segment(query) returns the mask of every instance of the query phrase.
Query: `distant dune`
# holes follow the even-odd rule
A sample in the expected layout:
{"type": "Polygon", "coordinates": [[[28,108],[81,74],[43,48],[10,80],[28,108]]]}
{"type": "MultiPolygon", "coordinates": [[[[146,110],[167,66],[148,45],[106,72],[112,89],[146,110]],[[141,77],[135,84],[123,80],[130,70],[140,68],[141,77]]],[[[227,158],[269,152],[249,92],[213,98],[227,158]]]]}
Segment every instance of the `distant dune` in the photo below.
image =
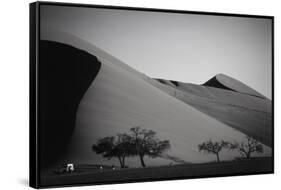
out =
{"type": "Polygon", "coordinates": [[[151,81],[153,85],[182,101],[205,113],[242,132],[252,137],[269,146],[272,146],[272,141],[271,137],[272,131],[272,115],[271,111],[272,107],[270,100],[261,95],[255,94],[253,90],[242,83],[225,75],[217,75],[206,83],[210,84],[209,81],[214,81],[214,78],[219,78],[220,81],[224,86],[212,82],[213,86],[203,85],[197,85],[186,83],[157,79],[158,83],[151,81]],[[235,86],[236,91],[229,88],[235,86]],[[242,90],[239,92],[236,90],[242,90]]]}
{"type": "MultiPolygon", "coordinates": [[[[46,32],[41,35],[42,39],[64,43],[83,50],[96,57],[101,63],[101,68],[84,95],[78,107],[75,127],[66,153],[58,163],[64,161],[77,163],[110,164],[118,164],[117,159],[108,160],[94,153],[91,149],[92,144],[102,137],[128,131],[132,126],[139,126],[156,131],[159,138],[171,140],[171,149],[164,158],[153,159],[145,157],[145,161],[148,166],[164,165],[174,162],[172,158],[187,162],[207,162],[215,160],[214,155],[198,153],[197,144],[210,139],[216,140],[243,141],[245,134],[251,135],[265,144],[265,152],[260,156],[271,156],[270,137],[271,115],[270,110],[271,104],[270,100],[254,96],[249,96],[247,89],[242,88],[242,93],[236,93],[240,88],[239,84],[230,85],[232,91],[206,86],[196,85],[164,80],[155,80],[133,69],[124,63],[96,47],[76,37],[63,33],[46,30],[41,30],[46,32]],[[263,134],[258,133],[263,130],[263,134]]],[[[236,152],[224,151],[221,155],[222,160],[230,160],[240,155],[236,152]]],[[[126,164],[132,167],[140,166],[139,158],[128,158],[126,164]]]]}
{"type": "Polygon", "coordinates": [[[265,98],[265,97],[253,89],[251,88],[239,81],[223,74],[218,74],[211,79],[202,85],[207,86],[208,86],[225,89],[229,90],[233,90],[233,91],[250,95],[258,97],[265,98]]]}

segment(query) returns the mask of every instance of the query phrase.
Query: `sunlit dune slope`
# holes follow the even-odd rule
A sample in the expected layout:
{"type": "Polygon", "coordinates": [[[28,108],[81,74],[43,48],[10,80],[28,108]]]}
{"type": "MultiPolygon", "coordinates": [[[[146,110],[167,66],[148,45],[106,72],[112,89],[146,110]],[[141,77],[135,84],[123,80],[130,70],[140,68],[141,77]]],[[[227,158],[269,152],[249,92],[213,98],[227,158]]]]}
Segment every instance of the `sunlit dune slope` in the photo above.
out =
{"type": "Polygon", "coordinates": [[[273,145],[271,136],[272,132],[272,110],[271,100],[267,99],[268,98],[258,96],[258,94],[252,95],[244,92],[254,93],[254,90],[248,88],[240,82],[234,79],[232,82],[230,77],[220,75],[220,81],[224,84],[236,84],[236,90],[243,89],[243,93],[234,91],[226,86],[222,87],[218,85],[214,87],[203,85],[194,85],[194,84],[171,81],[161,79],[157,79],[157,82],[151,80],[152,84],[180,100],[209,115],[250,136],[260,141],[269,146],[273,145]],[[227,82],[222,80],[227,79],[227,82]]]}

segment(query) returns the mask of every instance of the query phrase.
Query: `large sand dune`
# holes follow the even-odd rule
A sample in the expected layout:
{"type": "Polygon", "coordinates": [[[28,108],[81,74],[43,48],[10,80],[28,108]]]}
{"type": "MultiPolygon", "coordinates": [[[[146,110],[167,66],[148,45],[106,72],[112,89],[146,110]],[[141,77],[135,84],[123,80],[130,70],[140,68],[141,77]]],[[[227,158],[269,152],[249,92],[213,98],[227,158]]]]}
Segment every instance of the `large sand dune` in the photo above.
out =
{"type": "MultiPolygon", "coordinates": [[[[101,63],[101,67],[97,76],[83,97],[79,105],[76,117],[76,124],[68,149],[68,153],[59,161],[65,161],[77,163],[114,164],[118,164],[117,160],[107,160],[91,151],[91,146],[100,138],[106,136],[124,132],[128,132],[129,128],[136,126],[157,131],[157,136],[161,139],[168,139],[171,143],[171,149],[167,154],[187,162],[203,162],[216,160],[213,155],[205,155],[198,152],[197,145],[203,141],[210,139],[216,140],[243,141],[245,134],[232,128],[226,122],[222,122],[205,113],[185,99],[196,100],[195,103],[201,105],[205,103],[200,96],[197,101],[196,94],[188,94],[183,91],[161,83],[138,72],[93,45],[73,36],[62,33],[53,33],[48,30],[41,31],[49,31],[40,35],[44,39],[64,43],[85,51],[97,57],[101,63]],[[185,97],[190,95],[190,98],[176,98],[178,93],[185,97]]],[[[167,164],[172,161],[164,158],[151,159],[146,157],[145,160],[148,166],[153,165],[158,165],[167,164]]],[[[223,160],[233,159],[239,153],[225,151],[220,155],[223,160]]],[[[131,166],[140,166],[139,158],[129,158],[126,163],[131,166]]],[[[271,148],[265,146],[265,151],[263,155],[271,155],[271,148]]],[[[259,105],[254,108],[259,110],[259,105]]]]}

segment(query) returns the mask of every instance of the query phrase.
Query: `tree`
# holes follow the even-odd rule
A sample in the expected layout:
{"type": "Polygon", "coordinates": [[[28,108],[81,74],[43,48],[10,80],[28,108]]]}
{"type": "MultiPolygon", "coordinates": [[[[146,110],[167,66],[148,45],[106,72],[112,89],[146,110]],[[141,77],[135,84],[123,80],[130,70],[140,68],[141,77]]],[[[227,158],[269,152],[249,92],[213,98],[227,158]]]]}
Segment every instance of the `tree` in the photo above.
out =
{"type": "Polygon", "coordinates": [[[92,146],[92,150],[98,154],[102,154],[103,157],[110,159],[114,158],[112,157],[117,157],[120,163],[121,168],[124,168],[125,166],[125,158],[126,156],[130,156],[130,154],[129,150],[131,150],[130,145],[131,147],[130,141],[130,137],[126,134],[119,134],[118,133],[117,138],[113,136],[105,137],[101,139],[98,140],[97,143],[92,146]]]}
{"type": "Polygon", "coordinates": [[[199,151],[203,151],[209,153],[215,154],[217,159],[217,162],[220,162],[220,159],[219,154],[222,150],[223,148],[227,148],[229,143],[223,140],[222,140],[219,142],[214,142],[211,140],[207,140],[209,141],[203,142],[203,143],[198,145],[198,147],[199,151]]]}
{"type": "Polygon", "coordinates": [[[237,149],[241,155],[247,159],[250,159],[252,154],[252,153],[256,152],[259,153],[263,153],[263,146],[259,142],[252,138],[248,136],[246,136],[246,142],[236,143],[238,142],[231,143],[229,147],[232,151],[233,150],[237,149]]]}
{"type": "Polygon", "coordinates": [[[165,140],[161,141],[155,137],[156,134],[157,133],[151,130],[142,129],[138,126],[139,127],[132,127],[130,130],[131,134],[130,135],[131,140],[130,141],[131,147],[130,154],[137,155],[139,156],[141,163],[142,167],[146,167],[144,160],[144,156],[146,155],[153,158],[160,156],[162,153],[170,148],[170,144],[168,140],[165,140]]]}

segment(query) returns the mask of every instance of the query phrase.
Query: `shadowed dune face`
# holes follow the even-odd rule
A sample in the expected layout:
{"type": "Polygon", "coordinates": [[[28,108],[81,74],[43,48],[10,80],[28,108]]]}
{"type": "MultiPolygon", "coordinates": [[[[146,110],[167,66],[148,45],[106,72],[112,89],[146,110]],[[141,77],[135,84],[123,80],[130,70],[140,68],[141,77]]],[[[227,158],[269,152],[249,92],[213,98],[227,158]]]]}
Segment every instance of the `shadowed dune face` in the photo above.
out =
{"type": "Polygon", "coordinates": [[[39,114],[40,120],[39,128],[40,134],[40,163],[43,168],[47,167],[58,160],[63,155],[72,135],[74,128],[77,109],[79,102],[89,86],[96,76],[100,68],[100,63],[96,57],[68,45],[55,42],[45,41],[41,40],[40,43],[40,63],[39,68],[40,76],[39,80],[40,82],[39,91],[40,97],[39,101],[40,110],[39,114]]]}

